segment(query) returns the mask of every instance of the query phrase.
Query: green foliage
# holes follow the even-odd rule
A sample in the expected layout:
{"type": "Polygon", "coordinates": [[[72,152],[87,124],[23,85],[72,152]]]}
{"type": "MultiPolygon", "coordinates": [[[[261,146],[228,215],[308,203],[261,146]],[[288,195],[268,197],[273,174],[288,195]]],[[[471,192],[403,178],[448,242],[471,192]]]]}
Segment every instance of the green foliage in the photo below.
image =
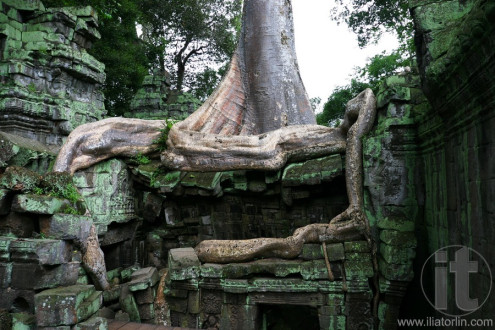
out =
{"type": "Polygon", "coordinates": [[[339,23],[345,22],[356,34],[361,48],[371,43],[377,42],[384,31],[394,33],[399,39],[401,43],[403,51],[412,51],[412,46],[413,26],[408,7],[409,0],[399,0],[395,1],[383,0],[336,0],[331,12],[331,18],[339,23]]]}
{"type": "Polygon", "coordinates": [[[68,205],[64,207],[61,211],[62,213],[67,214],[75,215],[79,215],[79,212],[73,207],[68,205]]]}
{"type": "Polygon", "coordinates": [[[150,163],[151,162],[149,158],[146,156],[140,153],[137,154],[137,155],[133,157],[133,160],[136,162],[141,165],[145,165],[150,163]]]}
{"type": "Polygon", "coordinates": [[[367,88],[371,88],[376,95],[382,80],[386,77],[396,74],[410,62],[401,56],[401,52],[398,50],[388,54],[384,53],[376,55],[369,59],[368,63],[363,68],[357,68],[350,85],[336,87],[323,107],[323,112],[318,114],[316,119],[318,124],[328,126],[335,126],[341,122],[336,119],[343,118],[347,102],[356,96],[362,91],[367,88]]]}
{"type": "Polygon", "coordinates": [[[164,127],[160,130],[160,134],[159,138],[152,142],[155,144],[157,144],[159,152],[164,150],[168,148],[166,144],[170,130],[173,126],[173,125],[179,121],[171,119],[166,119],[164,127]]]}
{"type": "Polygon", "coordinates": [[[370,84],[357,81],[356,79],[352,79],[349,85],[337,87],[329,97],[323,107],[323,111],[316,116],[317,123],[320,125],[329,126],[336,126],[336,121],[344,117],[345,110],[347,102],[353,98],[363,90],[371,86],[370,84]]]}
{"type": "Polygon", "coordinates": [[[316,112],[316,111],[321,103],[321,98],[319,97],[313,97],[315,98],[311,98],[310,101],[311,106],[314,112],[316,112]]]}
{"type": "Polygon", "coordinates": [[[37,195],[43,195],[45,193],[43,188],[39,187],[34,187],[33,189],[33,193],[37,195]]]}
{"type": "Polygon", "coordinates": [[[35,85],[32,81],[31,83],[27,85],[27,87],[28,91],[32,94],[37,93],[37,90],[35,85]]]}

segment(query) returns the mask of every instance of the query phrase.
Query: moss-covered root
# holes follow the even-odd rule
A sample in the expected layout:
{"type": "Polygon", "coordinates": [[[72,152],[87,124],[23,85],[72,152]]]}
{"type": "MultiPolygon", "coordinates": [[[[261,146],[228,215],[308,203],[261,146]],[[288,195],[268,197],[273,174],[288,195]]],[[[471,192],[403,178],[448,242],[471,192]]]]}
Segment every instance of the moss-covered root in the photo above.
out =
{"type": "Polygon", "coordinates": [[[93,282],[95,286],[98,290],[107,290],[110,286],[107,280],[106,268],[105,263],[103,251],[100,248],[97,235],[95,226],[93,224],[89,235],[86,241],[80,243],[80,247],[83,254],[83,266],[86,271],[89,275],[93,282]]]}
{"type": "Polygon", "coordinates": [[[327,243],[358,239],[363,237],[365,226],[362,222],[352,220],[348,221],[331,224],[311,224],[297,229],[292,236],[285,238],[260,238],[244,240],[209,240],[200,242],[195,249],[199,259],[203,262],[220,263],[224,263],[243,262],[252,260],[256,258],[265,258],[274,257],[287,259],[296,258],[301,252],[304,243],[328,242],[327,243]]]}

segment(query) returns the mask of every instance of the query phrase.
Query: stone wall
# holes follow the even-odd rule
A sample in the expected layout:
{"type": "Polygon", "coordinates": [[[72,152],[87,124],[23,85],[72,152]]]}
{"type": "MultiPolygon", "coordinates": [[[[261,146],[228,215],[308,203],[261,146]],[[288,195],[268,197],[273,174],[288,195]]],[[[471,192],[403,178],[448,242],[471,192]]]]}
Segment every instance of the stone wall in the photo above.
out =
{"type": "Polygon", "coordinates": [[[104,65],[88,54],[87,50],[91,47],[92,41],[100,37],[97,28],[97,15],[91,7],[63,8],[45,8],[40,0],[32,1],[22,0],[4,1],[0,3],[0,125],[0,131],[28,138],[49,145],[61,145],[63,139],[78,125],[102,119],[105,113],[101,86],[105,80],[104,65]]]}
{"type": "MultiPolygon", "coordinates": [[[[488,268],[495,270],[495,211],[493,202],[495,198],[495,168],[493,158],[495,150],[495,30],[495,2],[482,0],[462,1],[411,1],[411,7],[415,22],[418,62],[421,75],[422,88],[432,106],[418,121],[418,143],[422,160],[418,163],[423,181],[421,185],[418,229],[418,239],[423,242],[418,249],[418,256],[415,272],[420,272],[423,264],[430,255],[438,249],[450,245],[463,245],[478,251],[488,262],[470,277],[470,297],[484,299],[493,281],[488,268]]],[[[492,292],[484,306],[467,318],[492,318],[495,307],[495,296],[492,292]]],[[[452,283],[449,287],[449,310],[455,309],[455,290],[452,283]]],[[[433,292],[433,280],[429,280],[429,290],[433,292]]],[[[433,269],[429,268],[430,274],[433,279],[433,269]]],[[[419,299],[424,299],[420,294],[419,299]]]]}

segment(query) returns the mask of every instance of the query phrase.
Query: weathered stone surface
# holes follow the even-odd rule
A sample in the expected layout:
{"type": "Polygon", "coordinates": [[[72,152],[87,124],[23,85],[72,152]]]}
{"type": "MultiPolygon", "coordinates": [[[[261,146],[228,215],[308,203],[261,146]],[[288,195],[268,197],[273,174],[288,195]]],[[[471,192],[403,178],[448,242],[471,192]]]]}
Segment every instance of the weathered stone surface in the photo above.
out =
{"type": "Polygon", "coordinates": [[[341,243],[337,243],[333,244],[327,244],[327,253],[329,261],[334,261],[341,260],[345,259],[344,248],[343,244],[341,243]]]}
{"type": "Polygon", "coordinates": [[[36,320],[34,316],[34,315],[26,313],[13,313],[12,316],[12,330],[25,330],[34,329],[36,325],[36,320]]]}
{"type": "Polygon", "coordinates": [[[106,318],[100,317],[93,317],[88,320],[77,324],[73,329],[76,330],[107,330],[108,328],[108,322],[106,318]]]}
{"type": "Polygon", "coordinates": [[[342,155],[337,154],[307,161],[303,163],[296,163],[288,165],[284,170],[282,177],[282,182],[283,186],[315,185],[331,181],[336,177],[343,175],[343,164],[342,155]]]}
{"type": "Polygon", "coordinates": [[[131,281],[127,284],[131,292],[140,291],[152,287],[159,281],[159,277],[157,269],[153,267],[146,267],[148,268],[143,268],[136,271],[131,275],[131,281]]]}
{"type": "Polygon", "coordinates": [[[35,187],[39,186],[41,180],[41,176],[35,172],[21,167],[11,166],[6,169],[4,173],[0,177],[0,188],[4,188],[20,192],[27,192],[32,191],[35,187]]]}
{"type": "Polygon", "coordinates": [[[2,42],[6,46],[1,57],[2,84],[0,90],[0,110],[6,118],[0,124],[0,130],[50,145],[61,144],[63,138],[77,125],[101,119],[105,112],[101,85],[105,80],[104,66],[85,51],[99,35],[96,29],[96,17],[88,14],[89,10],[83,11],[73,8],[47,9],[38,1],[8,1],[9,5],[0,7],[0,13],[4,18],[2,22],[4,34],[2,42]],[[41,4],[38,6],[26,6],[26,4],[41,4]]]}
{"type": "Polygon", "coordinates": [[[77,284],[79,269],[81,267],[79,262],[70,262],[55,266],[47,266],[31,263],[15,263],[14,261],[12,268],[12,278],[11,285],[13,288],[20,289],[37,290],[77,284]]]}
{"type": "Polygon", "coordinates": [[[121,293],[119,298],[119,302],[121,307],[124,312],[128,314],[130,320],[134,322],[139,322],[141,321],[137,304],[133,295],[128,286],[128,285],[123,284],[125,285],[121,285],[121,293]]]}
{"type": "Polygon", "coordinates": [[[324,257],[321,244],[304,244],[302,250],[302,251],[299,257],[306,260],[310,260],[321,259],[324,257]]]}
{"type": "Polygon", "coordinates": [[[0,309],[6,309],[15,313],[19,313],[23,312],[30,313],[34,313],[34,298],[35,292],[32,290],[22,290],[10,288],[0,289],[0,295],[3,299],[0,299],[0,309]]]}
{"type": "Polygon", "coordinates": [[[197,278],[199,275],[199,270],[200,262],[193,248],[179,248],[177,249],[170,249],[168,259],[169,266],[168,264],[170,278],[173,280],[181,280],[193,278],[197,278]]]}
{"type": "Polygon", "coordinates": [[[19,213],[29,213],[45,215],[52,215],[56,213],[61,213],[66,208],[71,206],[70,202],[67,200],[49,196],[28,194],[30,195],[21,194],[23,195],[16,195],[13,200],[12,206],[12,210],[19,213]]]}
{"type": "Polygon", "coordinates": [[[29,214],[23,214],[12,212],[5,216],[0,220],[0,235],[20,237],[20,238],[27,237],[31,237],[36,228],[36,218],[33,219],[33,215],[29,214]]]}
{"type": "Polygon", "coordinates": [[[12,263],[8,263],[0,262],[0,289],[4,289],[9,287],[11,283],[12,271],[12,263]]]}
{"type": "Polygon", "coordinates": [[[71,245],[63,240],[40,239],[19,239],[10,242],[10,246],[11,260],[17,262],[26,262],[44,265],[56,265],[66,263],[71,260],[71,245]]]}
{"type": "Polygon", "coordinates": [[[63,214],[57,214],[50,217],[41,217],[39,221],[40,228],[40,232],[44,234],[45,237],[62,240],[72,240],[77,239],[83,242],[88,238],[91,226],[93,223],[91,218],[86,216],[63,214]]]}
{"type": "Polygon", "coordinates": [[[382,230],[380,234],[380,240],[388,245],[395,246],[399,248],[415,248],[417,245],[417,240],[415,236],[414,232],[403,232],[392,230],[382,230]]]}
{"type": "Polygon", "coordinates": [[[138,305],[146,304],[150,304],[154,303],[156,295],[156,288],[148,287],[147,289],[135,292],[134,291],[134,296],[138,305]]]}
{"type": "Polygon", "coordinates": [[[50,326],[73,325],[84,321],[97,312],[101,305],[102,301],[101,292],[95,290],[93,285],[75,285],[73,286],[56,288],[43,291],[35,295],[35,305],[37,326],[50,326]]]}
{"type": "Polygon", "coordinates": [[[170,90],[170,74],[167,72],[162,72],[155,70],[152,75],[146,76],[143,81],[142,87],[138,90],[131,103],[130,112],[123,116],[128,117],[146,119],[162,119],[167,118],[181,120],[185,118],[193,112],[199,105],[194,103],[189,102],[180,94],[173,90],[170,90]]]}
{"type": "Polygon", "coordinates": [[[16,238],[10,237],[0,237],[0,262],[6,262],[10,261],[10,243],[16,238]]]}
{"type": "Polygon", "coordinates": [[[113,222],[120,223],[124,223],[129,221],[135,217],[134,204],[134,191],[132,187],[132,182],[127,167],[124,162],[116,159],[113,159],[96,165],[83,171],[78,172],[74,176],[74,182],[83,197],[96,225],[98,226],[98,232],[101,236],[106,230],[106,226],[113,222]]]}

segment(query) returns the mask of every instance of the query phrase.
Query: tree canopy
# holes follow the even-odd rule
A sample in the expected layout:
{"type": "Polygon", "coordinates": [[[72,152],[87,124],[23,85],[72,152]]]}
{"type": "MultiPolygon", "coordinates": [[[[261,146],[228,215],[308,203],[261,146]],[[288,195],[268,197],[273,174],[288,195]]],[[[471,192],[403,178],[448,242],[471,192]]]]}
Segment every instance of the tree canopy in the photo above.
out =
{"type": "MultiPolygon", "coordinates": [[[[171,0],[167,1],[153,0],[144,0],[139,2],[142,15],[143,33],[144,39],[155,47],[155,64],[171,73],[177,90],[190,89],[194,90],[198,87],[204,87],[205,82],[216,84],[219,79],[212,68],[222,66],[231,58],[237,43],[237,35],[240,28],[241,12],[241,0],[171,0]],[[198,77],[200,86],[195,84],[198,77]]],[[[204,88],[199,94],[203,96],[204,88]]]]}
{"type": "Polygon", "coordinates": [[[351,82],[347,85],[336,87],[323,106],[323,111],[317,115],[317,123],[326,126],[338,125],[341,118],[343,118],[347,102],[353,98],[366,88],[371,88],[375,94],[377,93],[381,82],[383,78],[396,74],[404,67],[408,64],[408,60],[403,58],[398,50],[388,54],[384,53],[376,55],[368,60],[368,62],[364,67],[356,68],[355,72],[352,76],[351,82]]]}
{"type": "Polygon", "coordinates": [[[399,0],[395,1],[383,0],[335,0],[336,3],[331,12],[331,18],[340,23],[345,22],[349,27],[357,36],[360,48],[379,40],[383,32],[387,31],[395,34],[401,43],[404,50],[410,49],[411,44],[413,27],[409,12],[409,0],[399,0]]]}

